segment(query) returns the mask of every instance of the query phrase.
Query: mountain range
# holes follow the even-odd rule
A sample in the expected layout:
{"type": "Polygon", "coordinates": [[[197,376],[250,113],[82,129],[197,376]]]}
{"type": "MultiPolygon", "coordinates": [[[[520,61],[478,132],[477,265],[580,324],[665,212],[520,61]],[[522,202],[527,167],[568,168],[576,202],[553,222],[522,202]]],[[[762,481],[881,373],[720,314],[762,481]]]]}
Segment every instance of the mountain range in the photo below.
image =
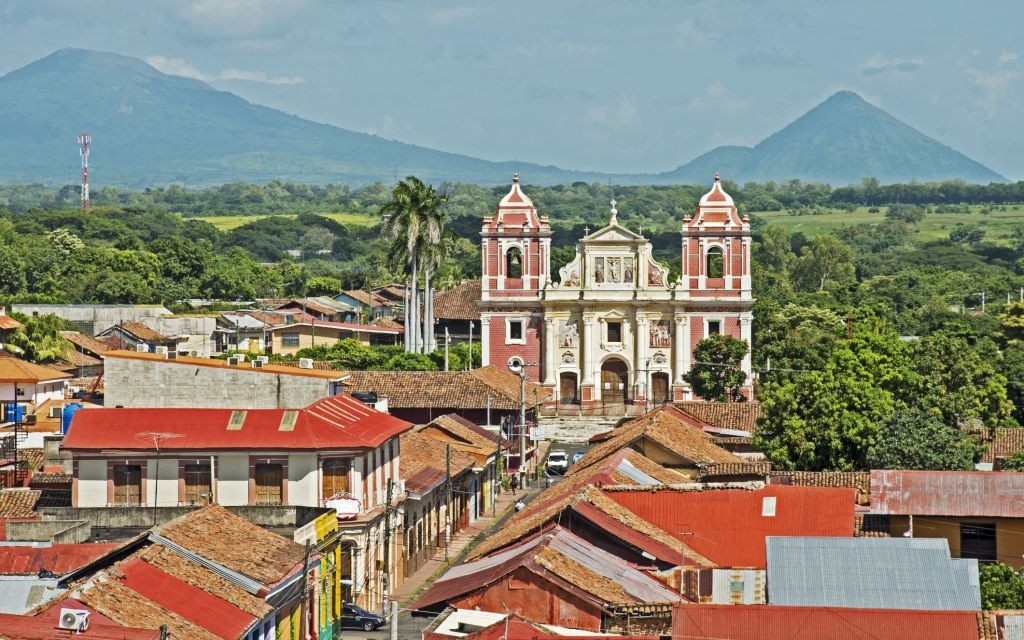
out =
{"type": "Polygon", "coordinates": [[[5,150],[0,156],[0,182],[62,184],[77,183],[76,135],[86,128],[94,136],[90,172],[93,183],[140,188],[176,182],[191,186],[277,179],[300,182],[359,184],[413,174],[431,182],[452,181],[492,184],[505,184],[516,170],[530,183],[543,184],[611,180],[621,184],[705,183],[715,171],[736,182],[796,179],[842,185],[871,175],[884,182],[960,179],[972,182],[1006,181],[1001,175],[916,130],[850,92],[840,92],[753,147],[718,147],[673,170],[658,174],[603,174],[521,162],[497,162],[421,147],[314,122],[250,102],[197,80],[164,74],[139,59],[111,53],[66,48],[0,77],[0,136],[5,150]]]}

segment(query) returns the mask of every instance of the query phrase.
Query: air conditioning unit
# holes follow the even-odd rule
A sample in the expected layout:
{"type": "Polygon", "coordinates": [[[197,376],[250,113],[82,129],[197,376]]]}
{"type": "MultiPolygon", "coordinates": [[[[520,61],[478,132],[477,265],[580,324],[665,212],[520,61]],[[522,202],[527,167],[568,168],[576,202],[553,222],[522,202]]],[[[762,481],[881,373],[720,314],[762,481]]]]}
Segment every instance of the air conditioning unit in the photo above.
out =
{"type": "Polygon", "coordinates": [[[235,356],[230,356],[227,360],[229,366],[235,366],[239,365],[241,361],[239,357],[235,356]]]}
{"type": "Polygon", "coordinates": [[[165,357],[168,353],[168,348],[165,346],[156,346],[155,348],[155,352],[156,354],[165,355],[165,357]]]}
{"type": "Polygon", "coordinates": [[[298,362],[299,368],[306,369],[313,369],[313,360],[309,358],[300,358],[298,362]]]}
{"type": "Polygon", "coordinates": [[[178,352],[168,352],[165,357],[169,360],[176,360],[178,356],[178,352]]]}
{"type": "Polygon", "coordinates": [[[58,628],[68,630],[83,632],[87,630],[89,626],[90,611],[84,610],[66,608],[62,608],[60,612],[58,628]]]}
{"type": "Polygon", "coordinates": [[[262,368],[265,364],[262,360],[256,359],[251,362],[252,369],[253,368],[262,368]]]}
{"type": "Polygon", "coordinates": [[[269,364],[269,356],[259,356],[255,358],[255,360],[263,363],[264,365],[269,364]]]}
{"type": "Polygon", "coordinates": [[[136,352],[148,353],[150,349],[149,350],[149,345],[145,344],[140,344],[136,345],[136,352]]]}
{"type": "Polygon", "coordinates": [[[187,354],[191,357],[201,357],[200,351],[196,350],[192,350],[187,354]]]}
{"type": "Polygon", "coordinates": [[[63,407],[58,405],[49,407],[48,418],[60,418],[62,415],[63,407]]]}

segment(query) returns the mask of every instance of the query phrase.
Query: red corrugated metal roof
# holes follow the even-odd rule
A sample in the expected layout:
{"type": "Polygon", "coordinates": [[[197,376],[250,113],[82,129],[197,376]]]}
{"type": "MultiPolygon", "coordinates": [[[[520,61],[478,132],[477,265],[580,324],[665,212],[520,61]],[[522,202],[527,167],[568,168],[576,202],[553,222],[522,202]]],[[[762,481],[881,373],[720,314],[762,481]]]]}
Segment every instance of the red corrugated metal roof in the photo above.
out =
{"type": "Polygon", "coordinates": [[[678,538],[696,551],[721,567],[742,568],[766,568],[765,536],[785,536],[852,537],[854,532],[855,493],[854,489],[769,485],[757,490],[720,490],[686,491],[667,488],[630,491],[607,491],[606,495],[654,525],[678,538]],[[763,516],[766,504],[765,498],[774,498],[774,516],[763,516]]]}
{"type": "MultiPolygon", "coordinates": [[[[54,621],[42,618],[8,614],[0,614],[0,636],[5,640],[63,640],[80,637],[65,630],[58,629],[54,621]]],[[[90,640],[157,640],[160,636],[160,631],[101,624],[91,617],[89,628],[81,637],[90,640]]]]}
{"type": "Polygon", "coordinates": [[[875,470],[871,472],[871,512],[880,514],[950,516],[1005,517],[1015,518],[1024,517],[1024,473],[1007,472],[875,470]]]}
{"type": "MultiPolygon", "coordinates": [[[[659,560],[677,565],[679,564],[682,552],[682,547],[672,548],[620,522],[611,516],[601,511],[588,502],[580,501],[573,504],[571,508],[599,528],[604,533],[629,545],[651,554],[659,560]]],[[[696,564],[692,559],[686,564],[696,564]]]]}
{"type": "Polygon", "coordinates": [[[674,607],[672,637],[676,639],[737,640],[917,640],[977,640],[979,635],[976,611],[938,611],[749,605],[745,606],[688,604],[674,607]]]}
{"type": "Polygon", "coordinates": [[[297,414],[294,428],[282,430],[282,419],[288,410],[276,409],[247,410],[240,429],[228,429],[234,411],[230,409],[100,408],[76,412],[61,448],[71,450],[90,450],[113,449],[147,450],[153,448],[153,441],[138,435],[149,432],[176,433],[181,437],[164,438],[159,445],[162,451],[178,450],[267,449],[288,450],[374,448],[413,427],[411,423],[377,411],[350,396],[342,395],[321,399],[303,409],[290,411],[297,414]]]}
{"type": "Polygon", "coordinates": [[[59,575],[64,575],[82,567],[118,548],[119,544],[105,543],[84,543],[80,544],[54,544],[50,547],[14,546],[0,546],[0,575],[34,575],[45,569],[59,575]]]}
{"type": "Polygon", "coordinates": [[[118,566],[123,575],[122,584],[162,607],[175,613],[189,621],[225,639],[232,640],[243,635],[257,619],[228,602],[177,578],[138,558],[134,558],[118,566]]]}

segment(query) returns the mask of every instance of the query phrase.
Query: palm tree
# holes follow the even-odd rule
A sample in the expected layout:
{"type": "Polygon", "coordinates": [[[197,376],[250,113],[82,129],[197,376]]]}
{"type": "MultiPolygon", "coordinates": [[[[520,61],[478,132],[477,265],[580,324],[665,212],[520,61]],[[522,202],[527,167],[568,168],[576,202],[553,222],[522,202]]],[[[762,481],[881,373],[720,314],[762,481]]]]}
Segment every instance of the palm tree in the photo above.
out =
{"type": "Polygon", "coordinates": [[[7,345],[17,350],[29,361],[38,362],[70,361],[73,345],[59,334],[64,329],[63,322],[56,315],[44,315],[39,317],[34,316],[26,319],[22,326],[12,333],[8,340],[7,345]]]}
{"type": "Polygon", "coordinates": [[[431,187],[412,175],[399,182],[392,188],[391,200],[381,208],[384,236],[391,240],[390,257],[396,267],[408,276],[411,286],[407,297],[406,320],[406,351],[428,352],[432,334],[429,315],[431,306],[430,276],[438,261],[445,257],[436,255],[435,248],[441,245],[446,217],[443,207],[448,197],[439,194],[431,187]],[[425,267],[426,279],[424,330],[420,331],[421,314],[419,292],[419,272],[421,267],[425,267]]]}

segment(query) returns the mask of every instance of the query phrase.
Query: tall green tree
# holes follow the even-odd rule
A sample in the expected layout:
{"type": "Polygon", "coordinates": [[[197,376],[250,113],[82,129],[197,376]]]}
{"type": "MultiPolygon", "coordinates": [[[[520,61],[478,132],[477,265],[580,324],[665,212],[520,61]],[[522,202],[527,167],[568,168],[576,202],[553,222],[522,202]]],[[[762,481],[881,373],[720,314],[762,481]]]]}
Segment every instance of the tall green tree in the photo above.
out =
{"type": "Polygon", "coordinates": [[[833,235],[819,235],[814,238],[809,245],[804,247],[801,255],[797,260],[793,270],[793,283],[797,290],[807,292],[835,291],[847,288],[855,283],[855,270],[852,250],[833,235]]]}
{"type": "Polygon", "coordinates": [[[390,200],[379,209],[383,220],[383,234],[390,243],[390,257],[395,267],[405,274],[411,287],[409,306],[406,310],[406,323],[407,349],[411,351],[424,351],[430,343],[421,328],[420,319],[425,315],[426,325],[430,326],[430,304],[432,300],[429,281],[431,271],[436,268],[436,261],[442,250],[438,247],[442,242],[446,217],[444,207],[446,197],[437,193],[432,186],[426,184],[414,176],[408,176],[405,180],[399,181],[391,191],[390,200]],[[419,274],[425,265],[427,274],[426,293],[422,310],[419,292],[419,274]]]}
{"type": "Polygon", "coordinates": [[[744,399],[741,389],[746,381],[746,374],[741,368],[742,362],[748,352],[748,346],[745,341],[722,335],[712,335],[698,343],[693,353],[694,363],[689,372],[684,375],[684,379],[690,384],[695,394],[708,401],[740,401],[744,399]]]}
{"type": "Polygon", "coordinates": [[[899,409],[882,424],[874,444],[869,448],[868,465],[874,469],[948,470],[972,470],[984,449],[977,438],[945,423],[936,414],[916,409],[899,409]]]}
{"type": "Polygon", "coordinates": [[[59,334],[65,327],[63,321],[55,315],[47,315],[27,317],[21,316],[22,327],[15,330],[8,339],[7,346],[21,353],[26,360],[37,363],[48,363],[60,361],[70,361],[73,345],[59,334]]]}
{"type": "Polygon", "coordinates": [[[1013,567],[1001,562],[981,564],[979,568],[982,608],[986,610],[999,609],[1024,609],[1024,572],[1017,572],[1013,567]]]}

